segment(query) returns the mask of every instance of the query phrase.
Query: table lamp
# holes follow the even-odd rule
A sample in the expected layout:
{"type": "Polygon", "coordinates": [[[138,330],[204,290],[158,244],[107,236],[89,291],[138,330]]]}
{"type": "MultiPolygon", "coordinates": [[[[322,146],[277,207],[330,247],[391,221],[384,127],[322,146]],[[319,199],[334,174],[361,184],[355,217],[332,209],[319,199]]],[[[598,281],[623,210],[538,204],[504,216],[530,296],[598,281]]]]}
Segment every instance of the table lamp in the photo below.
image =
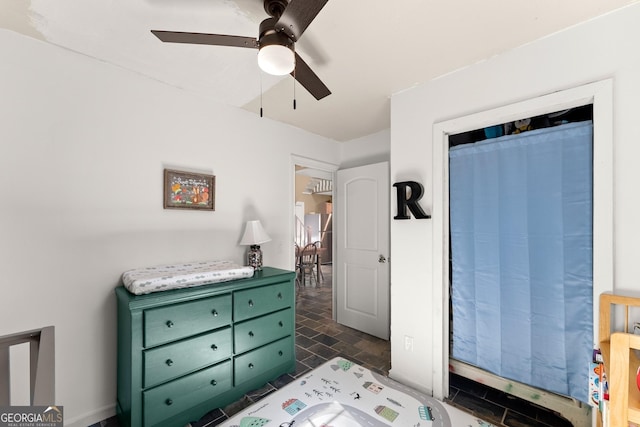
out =
{"type": "Polygon", "coordinates": [[[247,264],[255,269],[253,270],[262,270],[262,262],[263,258],[261,249],[260,248],[260,244],[270,241],[271,239],[266,232],[259,220],[250,220],[252,221],[247,221],[244,234],[239,245],[248,245],[250,247],[247,253],[247,264]]]}

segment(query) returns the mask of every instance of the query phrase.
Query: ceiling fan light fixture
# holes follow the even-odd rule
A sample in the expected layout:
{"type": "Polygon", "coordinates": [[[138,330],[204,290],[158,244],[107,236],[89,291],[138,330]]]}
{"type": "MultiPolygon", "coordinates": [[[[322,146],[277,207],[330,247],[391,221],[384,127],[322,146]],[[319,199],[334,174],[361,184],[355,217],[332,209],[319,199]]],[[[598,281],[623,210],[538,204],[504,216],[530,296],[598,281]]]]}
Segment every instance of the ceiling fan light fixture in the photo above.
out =
{"type": "Polygon", "coordinates": [[[275,20],[273,17],[265,20],[261,23],[259,43],[258,62],[259,67],[265,72],[274,75],[285,75],[291,73],[295,67],[295,63],[294,42],[285,34],[274,30],[275,20]]]}
{"type": "Polygon", "coordinates": [[[271,44],[273,45],[262,46],[258,53],[258,66],[265,72],[274,75],[285,75],[291,73],[295,67],[295,56],[293,51],[289,47],[278,44],[271,44]]]}
{"type": "MultiPolygon", "coordinates": [[[[295,50],[295,43],[329,0],[263,0],[265,10],[269,16],[261,22],[259,26],[258,37],[252,37],[218,34],[157,30],[151,30],[153,34],[163,42],[226,46],[254,49],[258,49],[258,60],[259,68],[268,74],[281,75],[291,74],[296,82],[305,88],[315,99],[319,100],[332,93],[295,50]]],[[[295,91],[294,93],[294,110],[295,108],[295,91]]]]}

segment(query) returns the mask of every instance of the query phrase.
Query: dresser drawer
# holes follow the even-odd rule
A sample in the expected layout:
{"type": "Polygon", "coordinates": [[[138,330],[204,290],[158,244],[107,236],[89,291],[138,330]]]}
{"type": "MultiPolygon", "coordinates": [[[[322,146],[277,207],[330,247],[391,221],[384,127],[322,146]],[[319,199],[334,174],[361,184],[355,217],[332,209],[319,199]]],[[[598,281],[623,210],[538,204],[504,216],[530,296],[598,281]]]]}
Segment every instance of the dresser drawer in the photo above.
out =
{"type": "Polygon", "coordinates": [[[232,351],[232,331],[230,327],[226,327],[225,329],[147,350],[144,351],[144,387],[147,388],[196,370],[214,363],[231,357],[232,351]]]}
{"type": "Polygon", "coordinates": [[[144,344],[146,348],[194,335],[230,324],[231,320],[231,295],[228,294],[185,303],[181,303],[159,308],[144,310],[144,344]]]}
{"type": "Polygon", "coordinates": [[[234,294],[234,321],[240,321],[272,312],[291,306],[294,300],[293,296],[294,288],[291,282],[283,282],[272,285],[239,291],[234,294]]]}
{"type": "Polygon", "coordinates": [[[149,390],[143,392],[143,407],[144,427],[152,426],[213,397],[228,390],[232,386],[231,377],[231,361],[227,361],[218,365],[203,370],[149,390]]]}
{"type": "Polygon", "coordinates": [[[293,309],[289,308],[281,311],[243,322],[234,326],[234,334],[235,354],[242,353],[291,334],[294,329],[293,309]]]}
{"type": "Polygon", "coordinates": [[[238,385],[264,373],[273,368],[290,361],[295,357],[293,346],[293,337],[290,336],[235,358],[235,384],[238,385]]]}

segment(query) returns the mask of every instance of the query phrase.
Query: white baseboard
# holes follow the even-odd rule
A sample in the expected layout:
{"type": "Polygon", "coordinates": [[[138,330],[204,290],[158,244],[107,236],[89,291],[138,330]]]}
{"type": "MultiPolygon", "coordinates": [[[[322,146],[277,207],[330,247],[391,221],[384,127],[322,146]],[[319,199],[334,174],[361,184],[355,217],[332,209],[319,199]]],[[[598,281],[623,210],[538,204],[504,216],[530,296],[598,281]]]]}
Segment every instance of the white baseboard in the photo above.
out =
{"type": "Polygon", "coordinates": [[[87,427],[109,418],[116,415],[115,404],[104,407],[72,418],[64,418],[64,427],[87,427]]]}
{"type": "Polygon", "coordinates": [[[388,374],[389,378],[390,378],[397,382],[426,394],[428,396],[433,396],[433,390],[428,389],[412,381],[408,378],[393,373],[393,369],[391,369],[388,374]]]}

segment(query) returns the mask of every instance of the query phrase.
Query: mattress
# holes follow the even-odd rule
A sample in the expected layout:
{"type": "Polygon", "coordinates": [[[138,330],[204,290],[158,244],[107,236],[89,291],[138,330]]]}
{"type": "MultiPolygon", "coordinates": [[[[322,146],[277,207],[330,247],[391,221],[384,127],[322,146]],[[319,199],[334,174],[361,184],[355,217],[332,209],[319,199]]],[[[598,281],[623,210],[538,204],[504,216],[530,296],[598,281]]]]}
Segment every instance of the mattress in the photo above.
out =
{"type": "Polygon", "coordinates": [[[255,271],[252,266],[240,266],[230,261],[201,261],[178,264],[171,264],[135,269],[124,272],[122,276],[122,280],[125,287],[129,292],[138,295],[161,291],[199,286],[252,277],[255,271]]]}

